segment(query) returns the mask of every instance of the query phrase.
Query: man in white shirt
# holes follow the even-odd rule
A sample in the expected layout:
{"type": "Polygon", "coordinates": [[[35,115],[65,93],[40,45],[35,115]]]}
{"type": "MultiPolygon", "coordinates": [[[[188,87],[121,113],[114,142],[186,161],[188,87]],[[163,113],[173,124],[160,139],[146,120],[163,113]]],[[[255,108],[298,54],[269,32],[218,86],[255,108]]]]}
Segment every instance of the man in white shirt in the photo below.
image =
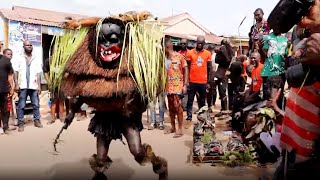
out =
{"type": "Polygon", "coordinates": [[[43,127],[40,121],[39,100],[39,95],[41,92],[41,86],[40,75],[42,71],[42,67],[40,62],[32,52],[33,51],[33,47],[30,41],[24,41],[23,46],[24,52],[13,61],[13,68],[15,72],[14,74],[15,84],[15,89],[17,93],[18,91],[19,97],[19,101],[17,106],[17,110],[18,124],[19,128],[18,131],[20,132],[24,131],[24,110],[26,103],[27,97],[30,97],[33,108],[33,115],[34,125],[39,128],[43,127]]]}

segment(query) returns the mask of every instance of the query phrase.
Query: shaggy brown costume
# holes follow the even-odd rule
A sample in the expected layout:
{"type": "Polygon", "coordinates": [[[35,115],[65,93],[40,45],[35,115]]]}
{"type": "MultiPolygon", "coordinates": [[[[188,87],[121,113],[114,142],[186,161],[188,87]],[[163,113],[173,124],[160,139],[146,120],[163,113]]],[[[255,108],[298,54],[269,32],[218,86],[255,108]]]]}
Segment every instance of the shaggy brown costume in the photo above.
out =
{"type": "MultiPolygon", "coordinates": [[[[97,110],[90,123],[88,130],[97,137],[97,153],[92,156],[89,161],[92,169],[100,176],[110,165],[112,161],[108,156],[109,146],[112,140],[121,139],[123,135],[127,140],[130,151],[133,155],[138,163],[143,164],[149,161],[153,164],[153,169],[155,173],[159,174],[159,179],[167,179],[167,163],[165,159],[155,156],[150,145],[145,144],[141,144],[140,132],[143,128],[142,121],[142,114],[146,109],[147,105],[147,101],[143,100],[135,85],[134,81],[128,72],[129,68],[127,64],[127,58],[125,54],[119,72],[119,63],[110,67],[104,67],[91,49],[95,46],[96,34],[96,28],[91,28],[84,41],[72,57],[67,63],[65,69],[65,75],[62,81],[61,89],[64,95],[73,97],[71,104],[71,112],[66,119],[66,124],[71,124],[74,114],[84,102],[97,110]]],[[[72,20],[68,23],[66,23],[66,27],[76,28],[83,23],[87,25],[98,22],[99,18],[88,18],[90,19],[79,21],[72,20]]],[[[147,13],[139,15],[120,15],[116,18],[124,23],[124,20],[139,18],[147,16],[147,13]]],[[[113,23],[114,17],[103,21],[113,23]]]]}

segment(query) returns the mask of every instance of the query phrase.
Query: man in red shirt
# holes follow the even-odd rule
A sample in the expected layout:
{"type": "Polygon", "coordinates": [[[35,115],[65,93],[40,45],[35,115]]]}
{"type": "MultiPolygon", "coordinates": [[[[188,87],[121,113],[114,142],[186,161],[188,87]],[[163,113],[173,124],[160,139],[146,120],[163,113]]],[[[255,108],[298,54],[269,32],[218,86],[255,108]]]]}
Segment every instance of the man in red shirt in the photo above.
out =
{"type": "Polygon", "coordinates": [[[187,52],[186,57],[187,63],[188,61],[189,71],[189,84],[188,91],[187,114],[187,123],[185,128],[189,128],[191,126],[192,114],[192,110],[193,106],[194,98],[197,92],[199,95],[199,100],[198,98],[200,108],[204,106],[205,106],[206,94],[206,90],[209,88],[208,79],[211,79],[211,67],[212,69],[211,52],[209,51],[204,49],[205,39],[203,36],[198,36],[197,39],[197,43],[196,48],[193,49],[187,52]]]}

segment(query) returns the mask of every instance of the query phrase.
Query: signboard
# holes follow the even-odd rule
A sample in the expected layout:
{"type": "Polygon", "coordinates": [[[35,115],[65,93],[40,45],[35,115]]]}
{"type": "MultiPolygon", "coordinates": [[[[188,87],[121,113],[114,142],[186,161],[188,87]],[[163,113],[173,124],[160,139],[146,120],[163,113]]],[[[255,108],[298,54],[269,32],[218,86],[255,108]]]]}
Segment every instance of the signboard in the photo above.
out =
{"type": "Polygon", "coordinates": [[[47,34],[49,35],[51,35],[56,36],[54,35],[62,36],[64,33],[64,29],[56,27],[47,27],[47,34]]]}
{"type": "Polygon", "coordinates": [[[9,20],[9,48],[12,49],[13,53],[13,59],[17,56],[22,54],[23,52],[23,43],[25,40],[29,40],[33,46],[33,54],[38,57],[37,59],[39,60],[41,64],[43,64],[42,57],[42,38],[41,25],[36,25],[23,22],[21,22],[9,20]]]}

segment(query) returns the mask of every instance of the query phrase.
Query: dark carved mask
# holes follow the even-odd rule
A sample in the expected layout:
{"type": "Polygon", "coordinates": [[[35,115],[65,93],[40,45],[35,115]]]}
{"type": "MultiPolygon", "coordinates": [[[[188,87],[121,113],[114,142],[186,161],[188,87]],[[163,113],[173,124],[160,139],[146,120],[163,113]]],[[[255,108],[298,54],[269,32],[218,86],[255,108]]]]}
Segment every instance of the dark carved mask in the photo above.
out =
{"type": "Polygon", "coordinates": [[[120,60],[123,42],[124,36],[124,27],[117,23],[108,22],[104,22],[101,27],[100,32],[98,37],[97,56],[99,58],[100,62],[103,66],[114,65],[120,60]]]}

